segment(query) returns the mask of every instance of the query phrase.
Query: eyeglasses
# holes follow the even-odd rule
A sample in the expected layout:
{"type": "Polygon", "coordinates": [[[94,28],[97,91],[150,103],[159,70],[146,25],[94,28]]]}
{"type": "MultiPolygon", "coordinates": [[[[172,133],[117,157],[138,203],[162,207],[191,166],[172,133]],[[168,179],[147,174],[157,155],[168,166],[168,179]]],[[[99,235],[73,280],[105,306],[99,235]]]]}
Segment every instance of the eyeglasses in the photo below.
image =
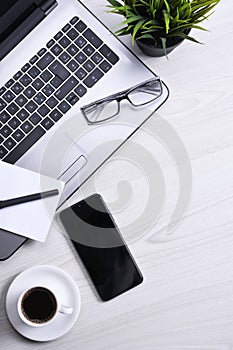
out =
{"type": "Polygon", "coordinates": [[[91,103],[80,108],[81,111],[89,124],[96,124],[104,122],[115,117],[119,114],[120,110],[120,102],[125,99],[134,107],[140,107],[148,104],[152,102],[158,98],[162,95],[162,85],[161,81],[159,77],[154,78],[146,81],[128,89],[118,93],[109,96],[100,100],[91,103]]]}

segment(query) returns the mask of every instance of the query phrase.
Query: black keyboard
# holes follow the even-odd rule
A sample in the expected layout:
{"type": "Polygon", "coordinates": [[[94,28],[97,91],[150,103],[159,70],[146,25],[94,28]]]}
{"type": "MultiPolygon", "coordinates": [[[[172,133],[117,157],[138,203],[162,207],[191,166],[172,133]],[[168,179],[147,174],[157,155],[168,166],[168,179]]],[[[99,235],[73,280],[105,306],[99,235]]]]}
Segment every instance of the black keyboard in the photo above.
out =
{"type": "Polygon", "coordinates": [[[45,49],[44,47],[12,77],[4,86],[0,87],[0,159],[13,164],[23,155],[49,130],[58,122],[67,111],[78,102],[81,97],[86,94],[89,88],[91,88],[118,62],[119,58],[84,22],[77,17],[74,17],[47,44],[45,49]]]}

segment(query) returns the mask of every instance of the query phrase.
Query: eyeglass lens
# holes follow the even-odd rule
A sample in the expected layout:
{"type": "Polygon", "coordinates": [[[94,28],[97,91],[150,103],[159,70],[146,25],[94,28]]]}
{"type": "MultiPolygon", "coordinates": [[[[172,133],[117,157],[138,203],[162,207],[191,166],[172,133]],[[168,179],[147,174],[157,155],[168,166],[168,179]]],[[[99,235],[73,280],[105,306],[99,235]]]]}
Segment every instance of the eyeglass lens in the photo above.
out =
{"type": "Polygon", "coordinates": [[[160,81],[154,81],[143,86],[136,88],[133,90],[128,94],[128,98],[133,105],[136,106],[140,106],[151,102],[155,99],[161,95],[161,85],[160,81]]]}
{"type": "Polygon", "coordinates": [[[90,123],[95,123],[104,121],[115,116],[119,113],[119,104],[116,100],[112,100],[110,101],[106,101],[91,107],[85,110],[85,114],[87,118],[90,123]]]}

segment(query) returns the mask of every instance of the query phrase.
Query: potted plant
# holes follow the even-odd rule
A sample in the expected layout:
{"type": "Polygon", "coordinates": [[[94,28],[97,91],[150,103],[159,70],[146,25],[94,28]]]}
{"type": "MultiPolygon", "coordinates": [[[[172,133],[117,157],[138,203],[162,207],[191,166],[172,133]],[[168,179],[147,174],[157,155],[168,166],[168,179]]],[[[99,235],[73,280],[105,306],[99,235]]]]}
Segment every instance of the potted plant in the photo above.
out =
{"type": "Polygon", "coordinates": [[[121,24],[122,28],[114,33],[118,35],[123,35],[132,34],[132,43],[136,42],[140,49],[148,55],[157,57],[167,55],[185,39],[199,43],[197,40],[189,35],[191,29],[196,28],[194,29],[207,30],[198,24],[207,18],[214,12],[212,11],[220,0],[106,0],[111,4],[107,6],[111,9],[107,11],[124,16],[125,20],[121,24]]]}

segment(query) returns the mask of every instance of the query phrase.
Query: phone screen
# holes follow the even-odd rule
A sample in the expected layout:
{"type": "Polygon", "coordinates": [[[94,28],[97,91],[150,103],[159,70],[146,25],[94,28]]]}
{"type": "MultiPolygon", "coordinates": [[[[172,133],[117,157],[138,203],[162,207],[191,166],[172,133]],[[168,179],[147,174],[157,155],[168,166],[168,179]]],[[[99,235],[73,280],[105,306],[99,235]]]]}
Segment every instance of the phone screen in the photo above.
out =
{"type": "Polygon", "coordinates": [[[89,274],[96,289],[102,300],[107,301],[140,284],[143,280],[142,275],[137,266],[114,221],[101,196],[96,194],[87,198],[64,210],[60,214],[60,218],[74,246],[89,274]]]}

